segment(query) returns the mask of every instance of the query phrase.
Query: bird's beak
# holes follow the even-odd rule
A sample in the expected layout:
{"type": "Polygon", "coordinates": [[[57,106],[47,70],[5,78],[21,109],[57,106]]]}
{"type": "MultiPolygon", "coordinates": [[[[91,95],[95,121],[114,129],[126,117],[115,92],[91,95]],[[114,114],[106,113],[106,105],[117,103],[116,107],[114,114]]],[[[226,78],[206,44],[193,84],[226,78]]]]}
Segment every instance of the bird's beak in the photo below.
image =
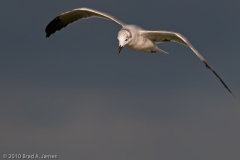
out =
{"type": "Polygon", "coordinates": [[[119,56],[121,51],[123,47],[124,46],[119,45],[118,52],[118,56],[119,56]]]}

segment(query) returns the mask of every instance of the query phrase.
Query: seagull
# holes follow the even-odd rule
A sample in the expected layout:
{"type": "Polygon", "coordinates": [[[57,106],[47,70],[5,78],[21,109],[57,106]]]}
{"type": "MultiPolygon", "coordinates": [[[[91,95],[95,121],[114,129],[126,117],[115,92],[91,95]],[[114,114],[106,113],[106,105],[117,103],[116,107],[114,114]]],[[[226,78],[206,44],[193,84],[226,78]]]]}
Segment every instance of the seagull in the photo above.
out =
{"type": "Polygon", "coordinates": [[[52,20],[47,26],[45,30],[46,34],[46,37],[49,37],[57,31],[58,31],[70,24],[78,20],[86,18],[93,18],[91,17],[101,18],[113,21],[122,26],[122,29],[118,33],[117,38],[119,42],[118,54],[119,56],[123,47],[126,46],[133,50],[138,51],[152,53],[161,52],[159,53],[169,54],[165,51],[160,49],[156,44],[166,42],[176,42],[180,44],[190,48],[203,63],[205,64],[206,68],[210,69],[217,77],[228,91],[235,97],[234,95],[225,83],[215,71],[207,62],[205,59],[184,36],[179,33],[174,32],[170,31],[152,31],[146,30],[136,25],[132,25],[126,24],[113,16],[103,12],[88,8],[79,8],[69,11],[65,12],[61,14],[52,20]]]}

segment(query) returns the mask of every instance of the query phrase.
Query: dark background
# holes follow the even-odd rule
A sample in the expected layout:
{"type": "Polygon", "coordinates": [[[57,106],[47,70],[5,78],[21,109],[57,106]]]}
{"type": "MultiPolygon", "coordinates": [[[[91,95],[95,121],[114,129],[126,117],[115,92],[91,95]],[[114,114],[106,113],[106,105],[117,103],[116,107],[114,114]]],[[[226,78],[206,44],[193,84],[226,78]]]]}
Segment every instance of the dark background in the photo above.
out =
{"type": "Polygon", "coordinates": [[[47,1],[8,1],[0,1],[0,17],[1,21],[0,38],[0,143],[1,157],[3,153],[38,154],[58,154],[58,159],[107,160],[156,160],[160,159],[169,160],[240,160],[240,155],[240,62],[240,18],[240,0],[174,0],[170,1],[151,0],[141,0],[135,1],[123,0],[101,1],[97,0],[47,1]],[[52,35],[49,39],[45,38],[45,26],[60,13],[80,7],[88,7],[111,14],[126,23],[135,24],[150,30],[166,30],[178,32],[185,36],[206,59],[222,78],[236,96],[236,100],[232,97],[220,82],[188,48],[175,43],[159,44],[160,48],[170,53],[169,55],[159,54],[148,54],[123,48],[121,55],[117,56],[118,41],[117,34],[121,27],[113,22],[101,19],[88,19],[77,22],[52,35]]]}

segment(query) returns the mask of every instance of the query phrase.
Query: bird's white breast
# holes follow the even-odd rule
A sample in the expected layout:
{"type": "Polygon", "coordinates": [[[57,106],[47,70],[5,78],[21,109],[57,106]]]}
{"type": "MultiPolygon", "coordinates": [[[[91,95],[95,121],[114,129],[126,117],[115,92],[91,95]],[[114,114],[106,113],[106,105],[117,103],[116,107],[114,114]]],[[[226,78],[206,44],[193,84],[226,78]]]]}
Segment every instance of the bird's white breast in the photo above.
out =
{"type": "Polygon", "coordinates": [[[148,52],[155,51],[155,44],[153,42],[146,38],[142,37],[139,37],[135,39],[129,44],[127,46],[132,49],[137,51],[148,52]]]}

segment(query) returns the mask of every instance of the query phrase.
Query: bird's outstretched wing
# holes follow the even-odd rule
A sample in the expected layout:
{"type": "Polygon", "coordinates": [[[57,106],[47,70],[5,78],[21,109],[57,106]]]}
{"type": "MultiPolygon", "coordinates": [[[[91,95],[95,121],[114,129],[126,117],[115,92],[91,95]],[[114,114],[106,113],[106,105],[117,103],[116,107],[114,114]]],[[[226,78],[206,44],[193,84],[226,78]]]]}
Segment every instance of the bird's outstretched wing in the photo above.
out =
{"type": "Polygon", "coordinates": [[[154,42],[164,42],[171,41],[179,43],[188,47],[193,51],[206,66],[209,69],[215,74],[228,91],[235,97],[234,95],[228,87],[220,77],[207,62],[204,58],[193,46],[185,37],[178,33],[167,31],[149,31],[143,30],[142,32],[141,30],[141,35],[149,39],[154,42]]]}
{"type": "Polygon", "coordinates": [[[74,9],[74,10],[63,13],[52,20],[47,26],[45,30],[46,34],[46,37],[48,37],[52,34],[66,26],[78,20],[85,18],[90,18],[94,17],[98,18],[102,18],[106,19],[111,20],[121,25],[121,26],[125,25],[125,24],[113,16],[110,15],[106,13],[91,9],[87,8],[77,8],[79,9],[74,9]]]}

